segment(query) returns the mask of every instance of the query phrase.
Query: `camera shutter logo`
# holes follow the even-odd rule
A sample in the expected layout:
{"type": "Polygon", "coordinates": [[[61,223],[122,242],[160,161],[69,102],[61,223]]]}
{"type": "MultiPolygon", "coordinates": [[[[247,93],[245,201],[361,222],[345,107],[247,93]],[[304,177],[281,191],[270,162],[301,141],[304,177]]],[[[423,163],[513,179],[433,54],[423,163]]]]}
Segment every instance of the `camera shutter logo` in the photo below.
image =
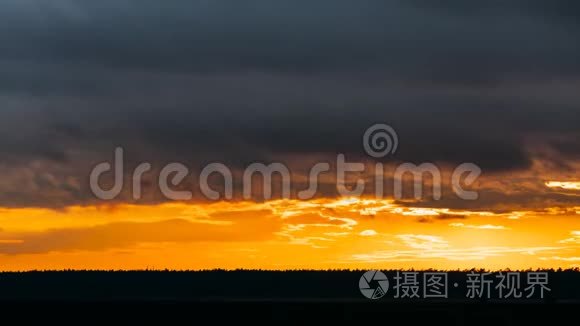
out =
{"type": "Polygon", "coordinates": [[[379,271],[366,271],[361,277],[359,281],[359,288],[362,294],[367,298],[375,300],[379,299],[385,295],[388,290],[389,286],[389,282],[387,276],[383,272],[379,271]]]}

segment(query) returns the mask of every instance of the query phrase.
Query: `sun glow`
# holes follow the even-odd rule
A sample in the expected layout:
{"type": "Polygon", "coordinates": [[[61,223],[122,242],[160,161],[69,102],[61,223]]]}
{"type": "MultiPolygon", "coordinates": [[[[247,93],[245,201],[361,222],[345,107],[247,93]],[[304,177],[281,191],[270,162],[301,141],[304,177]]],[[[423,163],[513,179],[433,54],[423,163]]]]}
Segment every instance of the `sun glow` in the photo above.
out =
{"type": "Polygon", "coordinates": [[[568,181],[567,182],[561,181],[549,181],[545,183],[546,186],[552,188],[560,188],[568,190],[580,190],[580,182],[576,182],[568,181]]]}
{"type": "Polygon", "coordinates": [[[119,205],[106,207],[76,206],[61,210],[39,209],[2,209],[0,216],[0,259],[4,270],[84,268],[115,269],[166,268],[183,269],[230,268],[256,268],[273,269],[296,268],[486,268],[569,267],[580,254],[580,241],[577,235],[580,225],[575,213],[558,210],[539,212],[528,211],[490,212],[404,206],[387,199],[339,198],[306,201],[290,200],[275,200],[263,202],[174,203],[155,205],[119,205]]]}

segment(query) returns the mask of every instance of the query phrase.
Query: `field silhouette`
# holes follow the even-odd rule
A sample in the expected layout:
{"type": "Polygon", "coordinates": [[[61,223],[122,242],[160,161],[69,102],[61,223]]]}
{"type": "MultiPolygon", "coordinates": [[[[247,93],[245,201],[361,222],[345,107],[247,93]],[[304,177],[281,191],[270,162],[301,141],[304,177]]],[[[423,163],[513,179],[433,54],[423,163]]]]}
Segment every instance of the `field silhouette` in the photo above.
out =
{"type": "MultiPolygon", "coordinates": [[[[576,304],[580,302],[580,270],[548,270],[550,291],[542,297],[511,299],[466,298],[465,288],[468,271],[448,271],[448,299],[394,298],[392,285],[383,298],[372,300],[365,298],[359,290],[359,281],[365,270],[349,270],[316,271],[308,270],[278,271],[245,270],[173,271],[37,271],[0,273],[0,313],[6,318],[16,318],[20,321],[46,320],[79,322],[89,319],[93,322],[109,323],[113,321],[133,324],[139,321],[164,323],[188,321],[192,323],[207,322],[231,323],[265,321],[326,324],[330,322],[381,323],[405,322],[429,325],[441,323],[448,325],[518,325],[576,318],[577,312],[576,304]]],[[[397,271],[382,271],[393,281],[397,271]]]]}
{"type": "MultiPolygon", "coordinates": [[[[365,270],[339,270],[325,271],[303,270],[281,271],[248,270],[168,271],[145,271],[46,271],[8,272],[0,273],[0,300],[6,301],[42,300],[49,301],[168,301],[172,302],[187,301],[284,301],[368,301],[359,291],[359,281],[365,270]]],[[[519,302],[580,302],[580,270],[547,270],[549,281],[543,299],[539,295],[539,291],[529,298],[510,299],[519,302]]],[[[468,271],[449,271],[447,284],[448,292],[448,299],[423,299],[427,301],[445,300],[473,302],[492,302],[500,300],[497,295],[493,295],[495,283],[490,288],[492,295],[472,298],[466,298],[468,271]]],[[[393,298],[394,282],[397,271],[384,271],[391,281],[389,292],[379,301],[408,300],[421,302],[422,298],[393,298]]],[[[526,271],[521,271],[521,290],[526,287],[526,271]]],[[[418,282],[423,285],[421,276],[425,271],[419,271],[418,282]]],[[[487,277],[493,279],[497,273],[487,277]]],[[[483,270],[471,272],[483,273],[483,270]]]]}

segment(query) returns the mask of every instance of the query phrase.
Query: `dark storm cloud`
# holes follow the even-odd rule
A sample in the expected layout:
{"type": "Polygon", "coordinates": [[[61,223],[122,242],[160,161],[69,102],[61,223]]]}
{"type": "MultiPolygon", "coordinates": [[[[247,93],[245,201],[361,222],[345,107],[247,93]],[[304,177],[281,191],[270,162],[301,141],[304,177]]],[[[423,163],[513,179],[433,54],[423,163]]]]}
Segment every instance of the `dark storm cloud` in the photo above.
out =
{"type": "Polygon", "coordinates": [[[50,3],[39,1],[12,1],[4,2],[0,16],[1,36],[5,41],[2,47],[2,58],[9,60],[30,60],[34,62],[69,63],[104,67],[207,72],[257,69],[290,72],[302,72],[346,70],[380,70],[404,79],[438,82],[451,81],[466,83],[494,82],[504,74],[523,72],[534,74],[566,73],[579,70],[576,59],[578,25],[567,23],[564,13],[578,11],[577,5],[570,6],[542,5],[538,2],[521,1],[518,5],[464,5],[455,0],[437,7],[430,3],[419,1],[298,1],[283,4],[265,0],[254,0],[246,2],[222,1],[191,1],[163,7],[156,1],[58,1],[50,3]],[[475,8],[467,13],[460,8],[475,8]],[[545,16],[543,10],[556,15],[545,16]]]}
{"type": "Polygon", "coordinates": [[[163,5],[156,1],[33,1],[11,0],[0,3],[0,166],[11,177],[4,181],[0,201],[3,205],[48,204],[61,201],[37,193],[47,187],[32,176],[41,173],[55,175],[55,192],[67,194],[63,202],[85,201],[84,192],[69,187],[69,177],[83,186],[93,164],[110,158],[115,146],[124,146],[129,160],[159,162],[180,161],[197,165],[217,160],[239,169],[252,161],[278,161],[292,154],[305,156],[345,153],[354,160],[365,156],[360,141],[365,128],[377,122],[392,124],[399,134],[400,146],[394,161],[433,161],[445,163],[475,162],[488,172],[529,168],[534,158],[528,150],[532,139],[543,138],[556,153],[548,157],[566,168],[566,159],[579,155],[579,122],[580,29],[578,4],[570,1],[489,1],[476,3],[416,1],[297,1],[282,3],[264,0],[240,1],[187,1],[163,5]],[[31,187],[11,188],[23,180],[31,187]]]}

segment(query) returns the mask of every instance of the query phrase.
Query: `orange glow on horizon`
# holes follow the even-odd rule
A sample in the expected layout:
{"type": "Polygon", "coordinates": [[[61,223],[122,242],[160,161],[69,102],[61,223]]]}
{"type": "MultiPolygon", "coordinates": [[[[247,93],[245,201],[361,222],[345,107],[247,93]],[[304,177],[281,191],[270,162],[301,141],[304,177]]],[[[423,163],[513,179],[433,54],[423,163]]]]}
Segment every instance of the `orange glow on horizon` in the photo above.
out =
{"type": "Polygon", "coordinates": [[[168,269],[255,268],[267,269],[388,268],[439,268],[446,269],[469,268],[537,268],[576,267],[580,258],[580,222],[575,212],[554,210],[550,212],[523,211],[503,213],[402,206],[390,200],[342,198],[305,201],[289,200],[276,200],[265,202],[170,203],[157,205],[120,205],[108,207],[76,206],[61,210],[27,208],[0,210],[0,270],[60,269],[168,269]]]}

